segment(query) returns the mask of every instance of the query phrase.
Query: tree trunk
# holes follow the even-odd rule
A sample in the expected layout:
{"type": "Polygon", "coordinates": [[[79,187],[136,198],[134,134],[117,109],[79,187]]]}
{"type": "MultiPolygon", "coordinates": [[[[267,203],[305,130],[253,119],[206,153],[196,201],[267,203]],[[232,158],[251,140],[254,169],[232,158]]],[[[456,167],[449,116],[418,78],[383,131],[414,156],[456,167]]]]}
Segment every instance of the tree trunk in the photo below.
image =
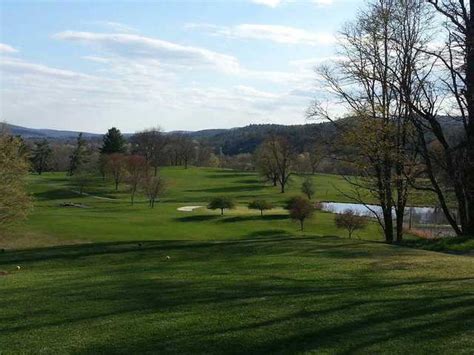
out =
{"type": "Polygon", "coordinates": [[[304,220],[300,220],[300,225],[301,231],[304,231],[304,220]]]}
{"type": "Polygon", "coordinates": [[[465,95],[467,104],[468,120],[466,131],[467,135],[467,143],[466,152],[467,158],[465,175],[466,183],[466,215],[467,219],[466,223],[463,227],[463,233],[474,238],[474,16],[472,12],[474,7],[474,0],[470,0],[470,17],[466,27],[467,36],[466,45],[466,93],[465,95]]]}
{"type": "Polygon", "coordinates": [[[285,193],[285,183],[280,183],[281,187],[281,193],[285,193]]]}
{"type": "Polygon", "coordinates": [[[224,210],[225,209],[221,208],[221,216],[225,215],[224,214],[224,210]]]}
{"type": "Polygon", "coordinates": [[[393,221],[392,216],[391,207],[390,205],[390,209],[385,208],[383,211],[384,225],[385,225],[384,229],[385,239],[387,243],[393,243],[393,221]]]}
{"type": "Polygon", "coordinates": [[[403,222],[404,212],[404,208],[398,208],[397,206],[396,213],[396,242],[398,243],[402,242],[403,238],[403,222]]]}

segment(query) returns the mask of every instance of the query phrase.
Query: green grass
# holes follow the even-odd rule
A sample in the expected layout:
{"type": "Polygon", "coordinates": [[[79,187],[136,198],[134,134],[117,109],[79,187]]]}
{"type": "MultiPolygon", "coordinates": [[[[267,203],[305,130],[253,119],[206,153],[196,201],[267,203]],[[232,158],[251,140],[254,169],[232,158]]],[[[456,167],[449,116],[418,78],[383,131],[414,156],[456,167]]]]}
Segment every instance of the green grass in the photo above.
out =
{"type": "Polygon", "coordinates": [[[11,273],[0,277],[1,299],[0,332],[0,347],[4,352],[65,353],[270,353],[280,352],[355,353],[436,353],[471,354],[474,346],[474,259],[470,258],[332,237],[309,237],[267,238],[214,242],[210,241],[166,241],[100,244],[7,252],[0,256],[0,269],[11,273]],[[17,264],[21,266],[21,271],[14,271],[17,264]]]}
{"type": "Polygon", "coordinates": [[[458,253],[462,254],[464,253],[468,254],[469,253],[472,255],[474,251],[474,238],[470,237],[460,237],[456,238],[450,238],[430,239],[414,238],[404,241],[403,244],[405,246],[414,247],[422,249],[435,251],[446,252],[458,253]]]}
{"type": "MultiPolygon", "coordinates": [[[[49,174],[31,177],[31,191],[35,198],[35,209],[27,221],[0,235],[0,245],[7,250],[0,253],[0,353],[204,353],[208,354],[235,353],[440,353],[471,354],[474,347],[474,258],[383,244],[379,228],[373,223],[357,236],[363,240],[344,238],[344,231],[335,229],[332,214],[320,212],[307,222],[305,232],[298,232],[298,224],[288,219],[287,214],[281,207],[286,198],[298,193],[300,176],[295,178],[287,194],[281,195],[276,188],[263,185],[255,174],[215,169],[166,168],[161,172],[168,179],[168,191],[155,209],[149,209],[141,196],[136,206],[130,206],[124,186],[119,192],[112,191],[112,183],[99,180],[85,192],[112,200],[76,195],[64,174],[49,174]],[[239,207],[221,218],[218,211],[179,212],[176,208],[187,205],[205,205],[210,198],[219,195],[233,196],[239,207]],[[255,198],[265,198],[279,206],[261,218],[258,211],[247,210],[246,203],[255,198]],[[88,208],[63,208],[61,202],[81,203],[88,208]]],[[[341,178],[328,175],[316,175],[317,200],[346,201],[337,190],[349,188],[341,178]]],[[[449,248],[473,248],[469,240],[449,248]]]]}
{"type": "MultiPolygon", "coordinates": [[[[299,232],[299,224],[289,219],[287,213],[282,207],[286,199],[300,192],[296,176],[287,193],[281,194],[277,188],[263,184],[256,174],[219,169],[177,168],[163,168],[162,173],[168,183],[167,192],[154,209],[149,209],[142,196],[138,196],[136,205],[131,206],[125,184],[121,186],[119,191],[115,192],[111,182],[98,179],[93,186],[84,190],[92,195],[114,199],[112,200],[97,199],[91,196],[80,196],[70,190],[77,190],[65,175],[57,173],[31,177],[31,190],[36,201],[36,207],[28,221],[21,226],[16,226],[17,232],[3,239],[3,245],[12,246],[21,242],[21,236],[28,235],[28,240],[44,240],[46,244],[64,244],[72,241],[95,242],[142,240],[215,240],[236,239],[271,236],[308,235],[345,235],[345,231],[336,229],[333,222],[334,214],[319,212],[312,218],[306,222],[305,232],[299,232]],[[219,211],[210,211],[204,208],[189,212],[179,212],[176,208],[188,205],[199,205],[206,206],[210,198],[220,195],[232,196],[238,204],[237,209],[226,212],[224,217],[219,216],[219,211]],[[259,211],[249,210],[245,205],[254,198],[264,198],[275,203],[277,208],[266,212],[264,218],[260,217],[259,211]],[[64,202],[73,202],[85,205],[89,208],[64,208],[59,205],[64,202]]],[[[336,176],[316,175],[314,179],[318,191],[326,191],[317,194],[317,199],[344,201],[337,189],[343,188],[345,182],[336,176]]],[[[366,239],[381,240],[381,233],[376,223],[371,223],[367,229],[356,233],[358,238],[366,239]]]]}

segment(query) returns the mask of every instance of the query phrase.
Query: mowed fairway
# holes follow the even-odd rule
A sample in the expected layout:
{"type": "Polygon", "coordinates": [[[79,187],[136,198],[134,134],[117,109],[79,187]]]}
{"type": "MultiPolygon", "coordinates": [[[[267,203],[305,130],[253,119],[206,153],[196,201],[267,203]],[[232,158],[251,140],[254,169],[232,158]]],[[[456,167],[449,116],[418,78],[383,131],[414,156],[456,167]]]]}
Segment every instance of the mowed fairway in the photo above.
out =
{"type": "MultiPolygon", "coordinates": [[[[282,207],[289,197],[300,194],[301,177],[294,177],[287,193],[281,194],[277,187],[265,185],[256,174],[219,169],[179,168],[163,168],[162,173],[167,182],[167,190],[161,201],[151,210],[142,196],[138,196],[136,205],[131,206],[126,186],[121,184],[118,193],[113,190],[113,183],[99,179],[84,191],[94,196],[80,196],[74,192],[77,188],[71,185],[64,173],[47,174],[31,177],[31,190],[36,200],[36,206],[28,221],[11,232],[12,236],[3,237],[3,245],[17,247],[17,246],[60,244],[72,242],[95,242],[145,240],[217,240],[269,236],[286,236],[298,234],[343,235],[344,231],[338,230],[334,227],[333,214],[320,212],[306,223],[305,233],[299,233],[299,224],[290,220],[287,212],[282,207]],[[179,212],[177,208],[189,205],[199,205],[206,206],[209,200],[216,196],[228,196],[234,198],[237,204],[237,209],[226,212],[224,217],[220,217],[220,211],[210,211],[205,208],[198,209],[192,212],[179,212]],[[259,216],[261,212],[247,209],[248,202],[256,198],[263,198],[273,202],[277,208],[266,212],[264,217],[259,216]],[[87,208],[66,208],[59,205],[65,202],[83,204],[87,208]]],[[[339,190],[349,187],[341,178],[329,175],[318,175],[314,177],[318,200],[344,200],[339,190]]],[[[382,240],[377,224],[372,223],[368,229],[357,234],[360,238],[382,240]]]]}
{"type": "MultiPolygon", "coordinates": [[[[166,168],[161,172],[168,180],[168,192],[155,209],[149,209],[141,197],[137,205],[130,207],[125,189],[114,193],[111,184],[99,181],[86,191],[94,196],[79,197],[62,173],[31,178],[31,190],[36,199],[36,206],[29,220],[1,236],[0,243],[8,248],[0,256],[0,353],[295,353],[439,353],[472,354],[474,347],[474,258],[385,245],[376,224],[357,234],[362,240],[344,238],[345,233],[333,227],[333,214],[319,212],[308,222],[305,232],[299,232],[297,223],[290,221],[281,207],[286,197],[299,193],[299,176],[284,196],[275,188],[263,185],[254,174],[211,169],[166,168]],[[179,212],[176,208],[188,205],[205,205],[209,198],[219,195],[233,196],[239,208],[219,217],[219,212],[200,209],[190,212],[179,212]],[[261,196],[280,206],[261,219],[258,211],[247,210],[245,203],[261,196]],[[66,208],[58,206],[63,202],[81,203],[88,208],[66,208]]],[[[345,188],[344,181],[334,176],[317,175],[315,179],[318,199],[344,201],[338,190],[345,188]]]]}
{"type": "Polygon", "coordinates": [[[474,260],[470,258],[331,237],[291,237],[215,242],[186,242],[182,241],[108,244],[62,247],[6,253],[0,257],[0,269],[13,270],[15,265],[21,264],[22,269],[1,278],[0,348],[5,352],[88,353],[108,352],[123,353],[167,352],[190,353],[322,352],[329,353],[432,353],[471,354],[474,347],[474,260]]]}

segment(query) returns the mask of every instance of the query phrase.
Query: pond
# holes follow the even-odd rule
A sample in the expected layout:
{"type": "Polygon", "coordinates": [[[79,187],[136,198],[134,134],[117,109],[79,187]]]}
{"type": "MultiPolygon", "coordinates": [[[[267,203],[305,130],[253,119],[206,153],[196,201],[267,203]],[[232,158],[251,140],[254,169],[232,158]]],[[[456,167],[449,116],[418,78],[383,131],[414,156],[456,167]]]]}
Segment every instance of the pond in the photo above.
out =
{"type": "MultiPolygon", "coordinates": [[[[407,222],[419,224],[446,224],[448,223],[441,208],[437,207],[407,207],[405,210],[405,219],[407,222]]],[[[321,202],[322,211],[326,211],[339,214],[349,209],[360,215],[366,215],[364,216],[374,217],[373,211],[379,215],[381,215],[382,211],[380,206],[367,204],[367,206],[357,203],[321,202]]]]}

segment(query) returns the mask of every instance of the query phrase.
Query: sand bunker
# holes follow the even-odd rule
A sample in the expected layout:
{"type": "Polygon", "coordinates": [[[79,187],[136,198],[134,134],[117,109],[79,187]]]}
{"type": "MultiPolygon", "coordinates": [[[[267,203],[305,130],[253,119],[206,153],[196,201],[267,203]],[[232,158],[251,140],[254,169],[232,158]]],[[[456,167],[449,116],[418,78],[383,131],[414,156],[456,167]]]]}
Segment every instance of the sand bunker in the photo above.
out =
{"type": "Polygon", "coordinates": [[[196,209],[203,207],[204,206],[183,206],[185,207],[181,207],[177,208],[178,211],[185,212],[191,212],[196,209]]]}

